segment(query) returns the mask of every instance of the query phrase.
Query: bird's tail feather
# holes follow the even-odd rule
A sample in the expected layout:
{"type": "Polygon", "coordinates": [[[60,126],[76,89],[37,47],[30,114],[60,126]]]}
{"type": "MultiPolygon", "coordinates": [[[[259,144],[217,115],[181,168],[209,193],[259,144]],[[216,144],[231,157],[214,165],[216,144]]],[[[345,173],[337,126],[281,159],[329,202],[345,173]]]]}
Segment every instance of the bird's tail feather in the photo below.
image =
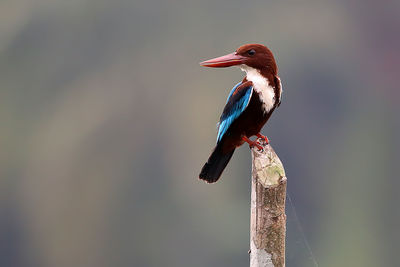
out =
{"type": "Polygon", "coordinates": [[[224,154],[222,150],[222,146],[220,142],[214,149],[208,160],[203,167],[200,173],[199,178],[209,183],[213,183],[217,181],[220,177],[223,171],[227,165],[231,158],[235,150],[235,149],[229,152],[224,154]]]}

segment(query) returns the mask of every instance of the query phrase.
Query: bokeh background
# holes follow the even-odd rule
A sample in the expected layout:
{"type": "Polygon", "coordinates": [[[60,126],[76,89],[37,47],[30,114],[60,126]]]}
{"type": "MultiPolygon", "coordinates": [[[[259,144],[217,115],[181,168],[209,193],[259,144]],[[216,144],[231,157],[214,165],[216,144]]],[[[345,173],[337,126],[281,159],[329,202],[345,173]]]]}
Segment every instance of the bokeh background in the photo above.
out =
{"type": "Polygon", "coordinates": [[[8,267],[209,266],[248,266],[249,230],[250,154],[247,146],[238,149],[219,183],[208,185],[198,180],[198,173],[215,143],[217,121],[229,91],[243,76],[239,69],[209,69],[200,67],[197,62],[233,51],[242,44],[255,42],[267,44],[276,56],[284,89],[282,104],[263,130],[284,163],[289,181],[288,189],[297,213],[288,204],[287,266],[314,266],[306,240],[320,266],[398,266],[398,256],[400,213],[399,205],[400,67],[400,1],[327,0],[314,1],[142,0],[2,0],[0,4],[0,176],[0,266],[8,267]]]}

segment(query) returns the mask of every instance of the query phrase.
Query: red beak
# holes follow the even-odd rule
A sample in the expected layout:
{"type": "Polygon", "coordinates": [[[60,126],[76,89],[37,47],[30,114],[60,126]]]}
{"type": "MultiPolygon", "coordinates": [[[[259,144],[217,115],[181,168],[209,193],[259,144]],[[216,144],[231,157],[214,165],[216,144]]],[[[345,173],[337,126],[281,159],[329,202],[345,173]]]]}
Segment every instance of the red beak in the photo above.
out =
{"type": "Polygon", "coordinates": [[[227,55],[204,61],[200,63],[201,66],[218,68],[227,67],[244,64],[246,57],[241,56],[236,54],[236,52],[227,55]]]}

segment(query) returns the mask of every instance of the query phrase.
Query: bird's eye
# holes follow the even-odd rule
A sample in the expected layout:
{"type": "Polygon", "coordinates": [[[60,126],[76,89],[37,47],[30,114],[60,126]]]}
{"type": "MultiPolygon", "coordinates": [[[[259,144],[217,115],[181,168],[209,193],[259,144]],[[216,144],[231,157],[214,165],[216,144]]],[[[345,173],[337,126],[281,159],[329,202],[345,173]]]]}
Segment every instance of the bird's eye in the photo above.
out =
{"type": "Polygon", "coordinates": [[[256,53],[254,49],[250,49],[252,50],[247,51],[247,54],[251,56],[252,56],[256,53]]]}

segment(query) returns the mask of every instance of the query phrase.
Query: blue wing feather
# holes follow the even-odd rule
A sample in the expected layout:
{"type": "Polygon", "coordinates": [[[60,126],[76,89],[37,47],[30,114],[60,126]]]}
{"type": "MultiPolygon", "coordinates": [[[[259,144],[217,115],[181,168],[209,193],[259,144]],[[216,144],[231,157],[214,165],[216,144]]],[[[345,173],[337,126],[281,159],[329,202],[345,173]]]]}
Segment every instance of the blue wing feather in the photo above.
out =
{"type": "Polygon", "coordinates": [[[228,97],[226,105],[220,119],[217,139],[217,143],[220,141],[231,125],[235,120],[237,118],[241,115],[246,108],[248,104],[252,94],[253,86],[248,86],[240,89],[240,94],[238,93],[234,96],[233,94],[237,87],[243,83],[240,82],[232,89],[228,97]]]}

